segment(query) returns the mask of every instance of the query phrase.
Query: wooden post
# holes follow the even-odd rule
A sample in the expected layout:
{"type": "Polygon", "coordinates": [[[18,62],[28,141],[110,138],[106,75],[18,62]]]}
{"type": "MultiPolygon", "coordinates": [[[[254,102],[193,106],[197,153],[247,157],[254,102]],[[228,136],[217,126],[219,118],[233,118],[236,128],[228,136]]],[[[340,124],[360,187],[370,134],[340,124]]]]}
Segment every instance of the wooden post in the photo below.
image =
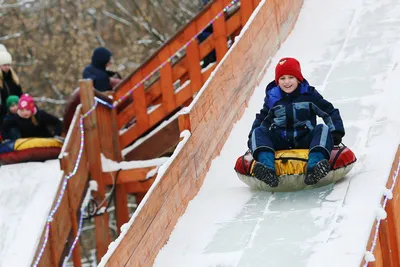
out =
{"type": "MultiPolygon", "coordinates": [[[[116,184],[115,203],[115,212],[117,228],[117,233],[120,234],[121,228],[122,225],[129,221],[129,216],[128,199],[124,184],[116,184]]],[[[114,159],[118,162],[122,161],[121,149],[120,149],[118,132],[117,119],[116,109],[112,109],[111,112],[112,137],[113,143],[113,155],[114,159]]],[[[133,103],[136,104],[138,103],[133,103]]]]}
{"type": "MultiPolygon", "coordinates": [[[[144,132],[148,129],[150,124],[149,121],[149,116],[147,112],[147,108],[145,90],[143,82],[141,85],[132,92],[133,102],[133,107],[135,111],[136,115],[136,124],[139,129],[144,132]]],[[[143,78],[142,73],[142,71],[138,71],[136,75],[132,77],[134,79],[133,80],[132,84],[136,84],[140,82],[143,78]]],[[[116,121],[116,116],[115,119],[116,121]]]]}
{"type": "MultiPolygon", "coordinates": [[[[226,25],[225,20],[225,16],[223,13],[213,24],[213,35],[215,42],[215,47],[217,59],[217,62],[220,62],[228,50],[227,37],[226,25]]],[[[215,2],[214,2],[211,8],[213,13],[213,17],[214,17],[223,9],[223,5],[221,1],[217,1],[215,2]]]]}
{"type": "MultiPolygon", "coordinates": [[[[162,96],[162,105],[165,112],[164,115],[167,115],[176,108],[175,92],[173,86],[174,81],[173,80],[173,75],[171,62],[167,62],[160,70],[160,80],[162,96]]],[[[158,58],[160,64],[165,61],[170,57],[171,53],[168,45],[164,46],[158,53],[158,58]]]]}
{"type": "MultiPolygon", "coordinates": [[[[88,157],[90,177],[98,183],[98,191],[92,193],[98,204],[105,198],[105,187],[102,178],[102,168],[100,154],[100,145],[97,122],[96,112],[92,112],[84,119],[85,137],[85,150],[88,157]]],[[[108,214],[104,213],[103,215],[95,217],[95,232],[96,236],[97,258],[98,262],[100,261],[102,256],[107,252],[107,248],[110,241],[108,218],[108,214]]],[[[82,114],[86,113],[94,106],[94,93],[93,82],[90,80],[79,80],[80,92],[80,97],[82,105],[82,114]]]]}
{"type": "Polygon", "coordinates": [[[254,9],[253,6],[253,2],[249,0],[245,1],[241,1],[240,11],[241,15],[241,19],[242,29],[250,17],[254,9]]]}
{"type": "MultiPolygon", "coordinates": [[[[190,43],[186,49],[186,59],[189,75],[191,82],[190,87],[191,85],[191,90],[192,94],[196,93],[200,89],[203,84],[202,77],[200,62],[201,58],[200,57],[200,53],[198,43],[197,41],[190,43]]],[[[197,31],[195,23],[191,23],[185,28],[184,33],[185,39],[189,39],[197,33],[197,31]]]]}
{"type": "Polygon", "coordinates": [[[181,132],[185,130],[187,130],[191,131],[190,118],[189,114],[182,114],[178,116],[178,120],[179,130],[181,132]]]}

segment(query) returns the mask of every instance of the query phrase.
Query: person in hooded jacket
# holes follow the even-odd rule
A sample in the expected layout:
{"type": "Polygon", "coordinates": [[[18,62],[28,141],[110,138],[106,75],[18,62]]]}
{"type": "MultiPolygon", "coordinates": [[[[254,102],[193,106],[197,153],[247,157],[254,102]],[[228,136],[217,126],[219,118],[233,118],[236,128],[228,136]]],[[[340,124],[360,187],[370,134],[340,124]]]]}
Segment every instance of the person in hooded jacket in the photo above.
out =
{"type": "Polygon", "coordinates": [[[112,54],[107,48],[103,47],[99,47],[94,49],[91,60],[91,63],[84,68],[82,75],[84,79],[89,79],[93,80],[94,88],[101,92],[111,91],[113,87],[121,81],[121,76],[117,73],[107,70],[107,68],[110,64],[110,59],[111,61],[112,54]]]}
{"type": "Polygon", "coordinates": [[[11,66],[12,60],[11,54],[7,50],[4,45],[0,44],[0,126],[7,112],[7,108],[6,101],[9,96],[14,95],[20,97],[22,94],[22,90],[19,79],[16,73],[11,66]]]}

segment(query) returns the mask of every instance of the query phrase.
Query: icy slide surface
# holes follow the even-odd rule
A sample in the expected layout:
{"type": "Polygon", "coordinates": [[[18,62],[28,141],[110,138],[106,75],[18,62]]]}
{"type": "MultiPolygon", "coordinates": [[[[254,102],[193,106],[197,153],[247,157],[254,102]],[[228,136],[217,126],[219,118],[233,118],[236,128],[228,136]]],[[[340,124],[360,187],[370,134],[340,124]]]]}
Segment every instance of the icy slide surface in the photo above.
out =
{"type": "Polygon", "coordinates": [[[41,237],[50,209],[55,198],[62,176],[60,169],[58,160],[52,160],[42,163],[25,163],[1,166],[0,169],[0,267],[4,267],[13,266],[17,267],[30,266],[41,237]]]}
{"type": "Polygon", "coordinates": [[[273,66],[269,68],[261,84],[257,87],[241,120],[236,124],[219,157],[214,160],[199,193],[190,203],[185,213],[179,220],[167,243],[157,256],[154,266],[161,267],[175,266],[208,267],[212,266],[259,267],[271,266],[276,267],[297,266],[317,267],[360,266],[372,225],[378,211],[379,203],[399,141],[400,121],[400,0],[354,0],[306,0],[294,30],[273,59],[273,66]],[[273,79],[275,65],[282,56],[296,57],[301,62],[304,76],[329,100],[340,110],[347,131],[343,141],[357,154],[358,163],[343,182],[318,189],[292,193],[253,192],[238,179],[233,169],[236,158],[246,151],[247,135],[255,116],[261,107],[266,84],[273,79]]]}

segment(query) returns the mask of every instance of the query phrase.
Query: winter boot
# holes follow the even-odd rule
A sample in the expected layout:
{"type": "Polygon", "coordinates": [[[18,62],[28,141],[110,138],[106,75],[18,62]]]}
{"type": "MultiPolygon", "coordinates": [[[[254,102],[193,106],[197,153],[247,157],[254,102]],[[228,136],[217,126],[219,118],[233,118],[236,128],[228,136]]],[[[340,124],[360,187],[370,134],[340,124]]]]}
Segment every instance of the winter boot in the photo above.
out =
{"type": "Polygon", "coordinates": [[[328,160],[324,158],[323,154],[320,152],[313,152],[309,154],[309,156],[306,175],[304,182],[308,185],[313,185],[317,183],[317,182],[328,174],[330,170],[330,164],[328,160]]]}
{"type": "Polygon", "coordinates": [[[256,178],[264,182],[270,186],[271,187],[277,187],[279,183],[278,177],[277,177],[275,169],[274,154],[275,153],[267,151],[269,152],[262,151],[264,152],[260,152],[258,156],[258,160],[255,164],[252,171],[255,177],[256,178]]]}

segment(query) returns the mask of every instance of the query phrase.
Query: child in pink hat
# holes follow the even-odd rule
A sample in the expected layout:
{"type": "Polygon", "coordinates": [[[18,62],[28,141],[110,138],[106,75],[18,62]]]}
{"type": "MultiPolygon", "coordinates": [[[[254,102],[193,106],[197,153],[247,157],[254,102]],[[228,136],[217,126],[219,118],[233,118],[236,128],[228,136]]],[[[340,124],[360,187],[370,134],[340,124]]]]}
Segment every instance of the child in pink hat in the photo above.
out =
{"type": "Polygon", "coordinates": [[[18,115],[23,118],[30,118],[31,116],[36,114],[37,110],[37,109],[35,106],[34,100],[31,96],[27,94],[23,94],[20,98],[18,104],[18,115]]]}
{"type": "Polygon", "coordinates": [[[35,106],[34,100],[31,96],[27,94],[23,94],[20,98],[18,102],[18,108],[17,115],[14,119],[6,121],[3,124],[0,128],[0,132],[3,134],[13,128],[17,128],[20,133],[22,138],[37,137],[43,138],[47,138],[61,135],[61,121],[56,117],[48,113],[43,110],[39,109],[35,106]]]}

